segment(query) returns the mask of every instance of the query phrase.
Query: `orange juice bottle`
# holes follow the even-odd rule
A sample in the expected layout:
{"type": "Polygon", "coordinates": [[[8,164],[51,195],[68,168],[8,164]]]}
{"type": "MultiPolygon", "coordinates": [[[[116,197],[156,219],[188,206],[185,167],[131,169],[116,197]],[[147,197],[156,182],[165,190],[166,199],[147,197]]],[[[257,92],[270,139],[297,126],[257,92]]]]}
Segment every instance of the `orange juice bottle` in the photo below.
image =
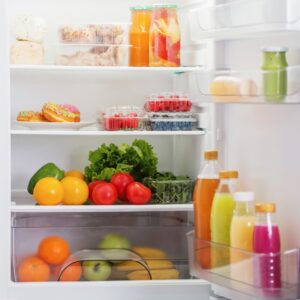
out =
{"type": "Polygon", "coordinates": [[[132,24],[130,30],[129,38],[131,47],[129,56],[130,66],[137,66],[135,67],[144,66],[149,66],[149,31],[151,22],[152,10],[152,6],[135,6],[130,8],[131,10],[131,18],[132,24]]]}
{"type": "Polygon", "coordinates": [[[195,237],[199,244],[199,250],[196,255],[199,259],[198,260],[202,268],[209,268],[210,264],[210,250],[209,243],[205,243],[205,241],[200,241],[203,240],[210,241],[211,238],[210,225],[211,208],[214,195],[219,183],[219,172],[220,168],[218,162],[218,151],[208,151],[204,153],[205,162],[204,166],[196,180],[193,196],[194,210],[195,237]]]}

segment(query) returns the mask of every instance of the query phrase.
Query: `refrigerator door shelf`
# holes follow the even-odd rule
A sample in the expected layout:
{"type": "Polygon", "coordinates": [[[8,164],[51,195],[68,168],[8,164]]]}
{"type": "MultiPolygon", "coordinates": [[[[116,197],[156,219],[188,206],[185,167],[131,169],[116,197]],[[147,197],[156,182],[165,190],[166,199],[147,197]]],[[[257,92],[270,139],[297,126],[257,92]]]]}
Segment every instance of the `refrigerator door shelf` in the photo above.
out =
{"type": "MultiPolygon", "coordinates": [[[[298,299],[299,295],[299,249],[293,249],[281,253],[267,254],[257,254],[215,243],[194,238],[194,231],[187,234],[189,250],[190,273],[193,277],[204,279],[227,290],[227,296],[231,297],[235,294],[243,295],[257,299],[279,299],[283,300],[292,299],[298,299]],[[272,282],[275,282],[272,288],[272,282]]],[[[221,292],[222,296],[226,296],[226,293],[221,292]]],[[[221,291],[215,291],[219,294],[221,291]]]]}
{"type": "Polygon", "coordinates": [[[299,31],[300,27],[300,15],[299,11],[300,5],[299,1],[295,0],[239,0],[237,1],[229,1],[224,4],[214,5],[212,1],[204,1],[197,7],[190,10],[191,17],[190,28],[192,41],[200,43],[208,39],[221,40],[247,38],[256,38],[260,35],[261,36],[271,35],[269,34],[287,31],[299,31]]]}

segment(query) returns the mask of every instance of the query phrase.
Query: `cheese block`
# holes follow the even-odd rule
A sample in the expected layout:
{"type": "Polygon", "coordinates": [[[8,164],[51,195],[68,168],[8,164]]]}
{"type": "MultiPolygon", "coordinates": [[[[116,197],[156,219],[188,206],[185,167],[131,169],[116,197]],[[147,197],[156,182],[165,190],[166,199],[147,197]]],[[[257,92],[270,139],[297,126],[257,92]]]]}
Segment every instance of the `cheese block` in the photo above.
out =
{"type": "Polygon", "coordinates": [[[46,24],[44,20],[42,18],[30,15],[20,15],[16,17],[14,24],[14,31],[16,39],[22,41],[27,41],[39,43],[42,43],[44,39],[46,31],[46,24]]]}
{"type": "Polygon", "coordinates": [[[18,41],[13,44],[11,48],[10,59],[12,64],[22,64],[29,65],[27,64],[37,65],[44,64],[44,49],[42,45],[37,43],[30,42],[24,41],[18,41]]]}

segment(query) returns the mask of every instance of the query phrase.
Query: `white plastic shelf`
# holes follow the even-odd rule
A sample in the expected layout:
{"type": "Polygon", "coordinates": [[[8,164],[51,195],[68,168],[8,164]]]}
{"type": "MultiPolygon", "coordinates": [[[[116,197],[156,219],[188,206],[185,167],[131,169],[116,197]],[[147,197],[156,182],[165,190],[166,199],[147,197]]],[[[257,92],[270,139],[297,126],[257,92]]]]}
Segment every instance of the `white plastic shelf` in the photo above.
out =
{"type": "Polygon", "coordinates": [[[11,130],[11,136],[21,136],[25,135],[32,136],[198,136],[205,135],[205,131],[201,130],[187,131],[111,131],[89,130],[69,131],[49,130],[45,131],[37,130],[11,130]]]}
{"type": "Polygon", "coordinates": [[[125,205],[121,204],[111,205],[75,205],[73,206],[69,205],[47,206],[42,206],[36,205],[31,195],[25,191],[21,190],[16,190],[12,192],[11,212],[16,213],[79,213],[112,212],[124,213],[131,212],[167,212],[184,211],[188,212],[193,211],[193,203],[185,204],[159,204],[137,205],[125,205]]]}
{"type": "Polygon", "coordinates": [[[285,31],[300,31],[300,4],[298,0],[235,0],[226,1],[228,3],[214,5],[213,1],[206,0],[202,2],[196,7],[190,10],[190,15],[191,37],[194,42],[201,42],[208,39],[223,40],[227,39],[244,38],[263,36],[267,34],[285,31]]]}

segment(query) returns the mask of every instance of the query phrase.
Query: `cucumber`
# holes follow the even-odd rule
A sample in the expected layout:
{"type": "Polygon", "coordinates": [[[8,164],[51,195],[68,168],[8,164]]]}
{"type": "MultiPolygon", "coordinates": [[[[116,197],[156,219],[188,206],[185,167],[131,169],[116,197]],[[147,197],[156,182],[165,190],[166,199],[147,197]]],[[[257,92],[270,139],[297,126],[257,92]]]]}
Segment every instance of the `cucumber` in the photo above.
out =
{"type": "Polygon", "coordinates": [[[57,180],[61,180],[65,177],[64,175],[64,171],[60,169],[53,163],[47,163],[47,164],[43,166],[33,175],[28,184],[28,185],[27,189],[28,193],[33,194],[33,191],[35,186],[37,182],[43,178],[48,177],[53,177],[59,179],[57,180]]]}

